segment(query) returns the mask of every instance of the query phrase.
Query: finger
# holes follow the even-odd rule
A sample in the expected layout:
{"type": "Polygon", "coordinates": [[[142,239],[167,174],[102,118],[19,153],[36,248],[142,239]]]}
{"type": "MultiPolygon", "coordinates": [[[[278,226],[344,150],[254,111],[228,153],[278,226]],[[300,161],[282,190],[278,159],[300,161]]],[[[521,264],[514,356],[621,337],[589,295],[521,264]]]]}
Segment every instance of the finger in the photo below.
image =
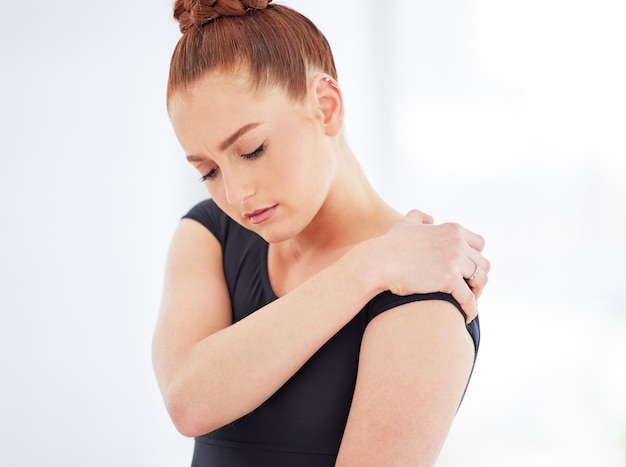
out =
{"type": "Polygon", "coordinates": [[[468,279],[472,277],[476,271],[476,267],[478,267],[479,271],[477,275],[484,274],[488,274],[491,269],[491,265],[489,261],[478,251],[468,246],[469,247],[463,251],[467,256],[467,261],[464,266],[462,270],[464,274],[464,277],[468,279]]]}
{"type": "Polygon", "coordinates": [[[482,294],[482,292],[484,289],[483,287],[470,285],[470,289],[471,289],[473,294],[474,294],[476,300],[478,300],[482,294]]]}
{"type": "Polygon", "coordinates": [[[460,305],[464,312],[467,325],[477,316],[478,312],[476,298],[473,292],[467,283],[462,279],[454,284],[451,294],[460,305]]]}
{"type": "Polygon", "coordinates": [[[474,295],[476,300],[478,300],[482,294],[482,293],[485,288],[487,281],[486,276],[480,280],[476,279],[471,281],[467,280],[466,281],[472,291],[474,295]]]}
{"type": "Polygon", "coordinates": [[[471,247],[479,252],[482,252],[485,246],[485,242],[484,238],[480,235],[467,229],[463,228],[463,232],[465,240],[471,247]]]}
{"type": "Polygon", "coordinates": [[[488,281],[488,273],[490,268],[490,264],[488,260],[474,250],[470,250],[475,254],[472,255],[475,259],[468,258],[464,271],[463,277],[473,292],[476,299],[478,299],[482,293],[488,281]],[[469,270],[473,272],[468,273],[469,270]]]}
{"type": "Polygon", "coordinates": [[[407,213],[406,217],[410,219],[418,222],[424,224],[431,224],[431,226],[434,222],[434,218],[431,216],[421,211],[417,210],[412,210],[407,213]]]}
{"type": "Polygon", "coordinates": [[[471,254],[464,260],[463,273],[463,278],[467,281],[474,281],[478,279],[481,274],[484,274],[482,269],[480,265],[482,262],[480,257],[474,257],[476,256],[471,254]]]}

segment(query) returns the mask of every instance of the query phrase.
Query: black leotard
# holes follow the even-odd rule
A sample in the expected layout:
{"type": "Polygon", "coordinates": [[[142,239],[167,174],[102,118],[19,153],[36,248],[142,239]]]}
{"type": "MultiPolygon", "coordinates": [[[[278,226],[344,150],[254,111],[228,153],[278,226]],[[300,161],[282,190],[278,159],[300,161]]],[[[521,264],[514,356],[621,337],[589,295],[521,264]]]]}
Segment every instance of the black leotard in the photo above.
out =
{"type": "MultiPolygon", "coordinates": [[[[386,292],[375,297],[342,329],[332,338],[282,387],[270,399],[246,416],[210,433],[196,437],[192,467],[329,467],[334,465],[346,423],[355,386],[361,339],[368,323],[376,316],[386,310],[409,302],[432,299],[449,301],[462,310],[458,304],[449,294],[437,293],[402,297],[386,292]]],[[[212,200],[206,200],[195,206],[185,217],[198,221],[213,233],[222,246],[224,270],[232,304],[233,322],[238,321],[277,298],[270,285],[267,267],[268,243],[255,233],[244,228],[224,214],[212,200]]],[[[478,318],[467,326],[477,351],[480,337],[478,318]]],[[[256,382],[252,380],[246,383],[252,388],[256,382]]]]}

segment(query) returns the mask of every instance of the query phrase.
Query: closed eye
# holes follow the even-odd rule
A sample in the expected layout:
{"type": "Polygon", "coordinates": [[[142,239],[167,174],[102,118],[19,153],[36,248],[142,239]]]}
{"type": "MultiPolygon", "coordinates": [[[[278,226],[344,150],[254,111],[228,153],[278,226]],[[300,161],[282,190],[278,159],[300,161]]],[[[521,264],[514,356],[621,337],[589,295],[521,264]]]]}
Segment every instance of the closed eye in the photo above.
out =
{"type": "Polygon", "coordinates": [[[248,154],[244,154],[240,156],[246,160],[250,160],[254,159],[258,157],[264,152],[266,147],[264,142],[263,144],[256,149],[252,152],[248,154]]]}
{"type": "Polygon", "coordinates": [[[217,171],[218,168],[216,167],[212,169],[207,173],[200,178],[200,182],[205,182],[214,178],[215,178],[217,171]]]}
{"type": "MultiPolygon", "coordinates": [[[[245,160],[252,160],[257,158],[262,155],[266,148],[265,142],[252,152],[247,154],[241,154],[241,158],[245,160]]],[[[207,173],[200,178],[200,182],[205,182],[208,180],[214,179],[217,173],[218,167],[215,167],[207,173]]]]}

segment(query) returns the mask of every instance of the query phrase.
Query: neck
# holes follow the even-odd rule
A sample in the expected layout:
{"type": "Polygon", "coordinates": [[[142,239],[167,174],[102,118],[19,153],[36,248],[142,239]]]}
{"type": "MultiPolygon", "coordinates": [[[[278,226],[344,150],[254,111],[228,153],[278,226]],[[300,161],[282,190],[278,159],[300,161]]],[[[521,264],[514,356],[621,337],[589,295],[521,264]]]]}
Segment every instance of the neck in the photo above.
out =
{"type": "Polygon", "coordinates": [[[357,243],[382,234],[390,228],[393,223],[402,216],[384,202],[371,186],[355,157],[346,143],[342,140],[339,144],[337,172],[325,202],[309,226],[297,236],[285,242],[281,246],[292,258],[297,259],[313,255],[342,253],[357,243]]]}

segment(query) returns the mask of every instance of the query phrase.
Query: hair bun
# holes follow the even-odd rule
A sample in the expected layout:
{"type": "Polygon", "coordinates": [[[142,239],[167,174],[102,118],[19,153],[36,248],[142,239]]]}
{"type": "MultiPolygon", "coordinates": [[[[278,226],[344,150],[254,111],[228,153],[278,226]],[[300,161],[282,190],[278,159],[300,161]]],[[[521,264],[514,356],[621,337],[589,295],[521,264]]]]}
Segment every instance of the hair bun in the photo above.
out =
{"type": "Polygon", "coordinates": [[[178,21],[181,32],[184,33],[192,27],[199,27],[220,17],[231,16],[242,16],[254,10],[261,9],[265,9],[272,0],[176,0],[174,7],[174,18],[178,21]]]}

